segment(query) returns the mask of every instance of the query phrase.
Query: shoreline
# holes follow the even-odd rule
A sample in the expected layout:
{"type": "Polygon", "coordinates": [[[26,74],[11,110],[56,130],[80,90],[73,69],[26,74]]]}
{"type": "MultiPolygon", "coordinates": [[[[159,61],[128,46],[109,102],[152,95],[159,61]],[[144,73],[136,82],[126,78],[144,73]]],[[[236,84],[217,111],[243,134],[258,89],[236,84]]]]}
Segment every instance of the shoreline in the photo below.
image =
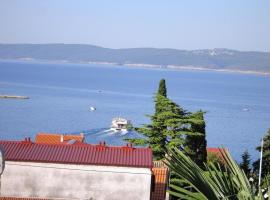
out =
{"type": "Polygon", "coordinates": [[[29,97],[28,96],[24,96],[10,95],[0,95],[0,99],[29,99],[29,97]]]}
{"type": "Polygon", "coordinates": [[[110,62],[84,61],[74,62],[66,60],[42,60],[30,58],[9,59],[1,59],[0,57],[0,61],[15,62],[37,63],[41,63],[60,64],[78,64],[91,65],[89,64],[108,66],[121,66],[133,68],[157,69],[171,70],[180,71],[208,71],[224,73],[234,73],[249,74],[265,76],[270,76],[270,72],[260,71],[248,70],[228,69],[224,69],[210,68],[199,66],[189,66],[169,65],[158,65],[154,64],[134,63],[123,63],[125,64],[119,63],[110,62]]]}

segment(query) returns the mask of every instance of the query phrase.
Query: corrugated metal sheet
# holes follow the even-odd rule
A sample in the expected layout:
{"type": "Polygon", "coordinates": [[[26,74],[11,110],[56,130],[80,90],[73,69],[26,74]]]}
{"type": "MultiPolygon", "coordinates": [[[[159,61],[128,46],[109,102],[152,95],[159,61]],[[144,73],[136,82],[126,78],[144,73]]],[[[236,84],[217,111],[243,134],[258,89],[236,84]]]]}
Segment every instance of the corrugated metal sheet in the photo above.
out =
{"type": "Polygon", "coordinates": [[[63,141],[66,142],[70,140],[75,140],[79,142],[83,142],[84,140],[84,136],[82,135],[66,135],[60,134],[44,133],[38,133],[36,136],[35,142],[38,143],[55,144],[61,143],[61,137],[63,137],[63,141]]]}
{"type": "Polygon", "coordinates": [[[77,145],[57,144],[43,144],[33,143],[27,140],[28,141],[0,141],[0,145],[2,145],[5,151],[5,160],[16,161],[43,162],[54,163],[68,163],[72,164],[95,165],[125,166],[128,167],[139,167],[150,168],[153,166],[152,155],[152,150],[149,148],[134,148],[129,146],[119,147],[105,146],[105,144],[94,145],[86,144],[77,145]]]}

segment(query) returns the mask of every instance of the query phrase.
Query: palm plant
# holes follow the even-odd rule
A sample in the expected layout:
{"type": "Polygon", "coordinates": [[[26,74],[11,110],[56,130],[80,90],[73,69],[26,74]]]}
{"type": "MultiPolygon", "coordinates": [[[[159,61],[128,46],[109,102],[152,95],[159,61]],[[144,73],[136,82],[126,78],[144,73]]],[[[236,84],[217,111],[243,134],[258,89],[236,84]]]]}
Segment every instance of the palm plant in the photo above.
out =
{"type": "Polygon", "coordinates": [[[211,163],[205,166],[205,170],[203,170],[194,162],[181,151],[175,148],[176,149],[168,149],[167,155],[165,162],[172,172],[176,174],[180,179],[183,184],[188,187],[182,187],[174,183],[170,184],[170,188],[169,193],[172,195],[181,199],[192,200],[238,200],[236,199],[245,200],[260,200],[264,199],[261,193],[256,195],[249,182],[245,174],[239,167],[226,150],[220,148],[220,152],[223,158],[224,163],[225,167],[221,168],[219,164],[215,164],[211,163]]]}

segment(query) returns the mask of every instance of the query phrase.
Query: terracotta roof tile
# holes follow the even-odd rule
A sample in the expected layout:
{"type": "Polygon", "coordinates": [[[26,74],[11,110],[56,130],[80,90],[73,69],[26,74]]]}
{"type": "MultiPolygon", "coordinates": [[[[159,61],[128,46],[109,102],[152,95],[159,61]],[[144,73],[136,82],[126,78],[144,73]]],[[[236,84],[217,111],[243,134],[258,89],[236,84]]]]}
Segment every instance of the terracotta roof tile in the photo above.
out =
{"type": "Polygon", "coordinates": [[[64,143],[65,142],[72,140],[75,140],[79,142],[83,142],[84,140],[84,135],[69,135],[61,134],[43,133],[38,133],[36,136],[35,142],[38,143],[55,144],[62,143],[61,140],[62,137],[64,143]]]}
{"type": "Polygon", "coordinates": [[[225,151],[229,152],[230,151],[226,148],[207,148],[207,152],[208,156],[211,154],[215,155],[219,160],[219,161],[223,162],[224,160],[223,155],[222,157],[221,151],[225,151]]]}
{"type": "Polygon", "coordinates": [[[28,140],[23,141],[0,141],[0,145],[4,148],[5,154],[5,159],[11,161],[41,162],[54,163],[64,163],[88,165],[101,165],[116,166],[135,167],[152,168],[153,164],[152,157],[152,150],[149,148],[144,148],[122,147],[106,146],[105,144],[93,145],[87,144],[77,145],[55,144],[51,144],[33,143],[28,140]]]}
{"type": "Polygon", "coordinates": [[[153,191],[151,196],[151,200],[164,200],[166,195],[167,184],[168,180],[168,176],[169,172],[167,168],[159,167],[155,167],[153,168],[152,169],[153,173],[155,177],[155,187],[154,191],[153,191]]]}
{"type": "Polygon", "coordinates": [[[220,151],[221,150],[229,151],[228,150],[227,148],[209,148],[211,147],[207,148],[207,153],[212,153],[216,155],[220,158],[222,158],[222,155],[220,151]]]}

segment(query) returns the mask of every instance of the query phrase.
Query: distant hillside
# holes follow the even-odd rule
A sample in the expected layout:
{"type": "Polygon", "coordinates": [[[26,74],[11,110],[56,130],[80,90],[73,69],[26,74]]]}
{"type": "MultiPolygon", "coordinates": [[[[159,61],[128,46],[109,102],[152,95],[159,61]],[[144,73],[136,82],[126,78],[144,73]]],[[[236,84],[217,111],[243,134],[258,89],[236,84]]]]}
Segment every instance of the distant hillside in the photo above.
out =
{"type": "Polygon", "coordinates": [[[165,67],[171,67],[200,68],[226,70],[257,71],[255,72],[266,72],[270,73],[270,52],[246,52],[227,49],[216,49],[194,50],[190,51],[184,50],[168,49],[146,48],[114,49],[105,48],[91,45],[67,44],[0,44],[0,59],[22,59],[26,60],[31,59],[48,61],[83,62],[103,62],[127,65],[135,65],[141,64],[165,67]]]}

